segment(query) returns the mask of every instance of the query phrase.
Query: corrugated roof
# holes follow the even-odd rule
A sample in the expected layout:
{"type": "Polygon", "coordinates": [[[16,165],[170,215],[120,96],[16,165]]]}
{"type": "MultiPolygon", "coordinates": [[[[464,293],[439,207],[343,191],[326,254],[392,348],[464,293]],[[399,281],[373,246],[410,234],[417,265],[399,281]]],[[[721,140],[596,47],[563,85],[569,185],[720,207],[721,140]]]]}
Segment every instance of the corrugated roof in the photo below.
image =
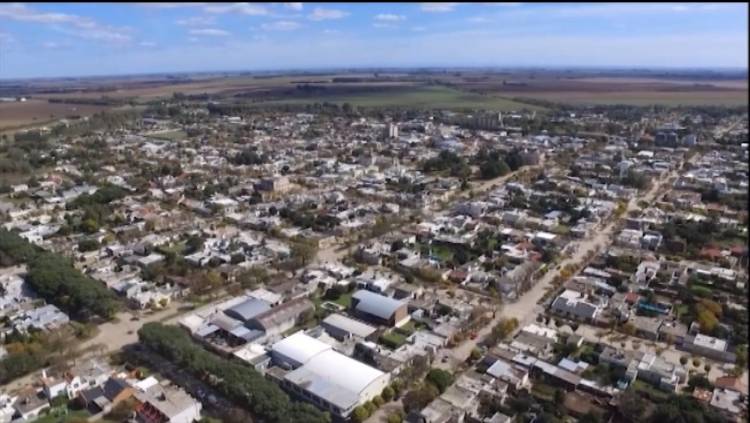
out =
{"type": "Polygon", "coordinates": [[[406,303],[365,290],[359,290],[353,294],[352,298],[359,300],[355,308],[357,310],[384,319],[390,319],[395,312],[406,303]]]}
{"type": "Polygon", "coordinates": [[[323,352],[331,349],[331,346],[305,334],[302,330],[274,344],[271,349],[274,354],[280,354],[289,359],[293,360],[301,365],[306,363],[315,356],[323,352]]]}
{"type": "Polygon", "coordinates": [[[343,315],[336,313],[337,314],[332,314],[325,318],[322,323],[339,329],[360,337],[365,338],[375,332],[377,329],[371,326],[343,315]]]}
{"type": "Polygon", "coordinates": [[[229,308],[224,311],[228,316],[245,321],[247,321],[266,311],[271,309],[270,305],[268,302],[255,298],[249,298],[241,303],[229,308]]]}

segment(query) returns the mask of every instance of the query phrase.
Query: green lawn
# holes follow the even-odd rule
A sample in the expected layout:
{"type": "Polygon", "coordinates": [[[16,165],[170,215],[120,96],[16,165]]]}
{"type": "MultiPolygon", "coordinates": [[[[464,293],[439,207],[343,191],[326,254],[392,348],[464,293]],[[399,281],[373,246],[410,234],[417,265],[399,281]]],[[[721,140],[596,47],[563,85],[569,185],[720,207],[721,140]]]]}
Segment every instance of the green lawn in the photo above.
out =
{"type": "Polygon", "coordinates": [[[502,111],[545,110],[541,107],[514,101],[506,98],[465,92],[445,87],[407,87],[397,92],[377,92],[356,94],[290,98],[281,100],[273,100],[259,104],[308,104],[325,102],[339,104],[348,103],[355,106],[364,107],[416,107],[434,109],[485,109],[502,111]]]}
{"type": "Polygon", "coordinates": [[[71,410],[66,407],[59,407],[54,409],[51,409],[49,413],[41,416],[41,417],[34,421],[34,423],[66,423],[75,419],[87,418],[92,415],[86,410],[71,410]]]}
{"type": "Polygon", "coordinates": [[[396,349],[405,343],[406,343],[406,337],[403,335],[395,331],[387,332],[380,336],[379,342],[385,346],[392,349],[396,349]]]}

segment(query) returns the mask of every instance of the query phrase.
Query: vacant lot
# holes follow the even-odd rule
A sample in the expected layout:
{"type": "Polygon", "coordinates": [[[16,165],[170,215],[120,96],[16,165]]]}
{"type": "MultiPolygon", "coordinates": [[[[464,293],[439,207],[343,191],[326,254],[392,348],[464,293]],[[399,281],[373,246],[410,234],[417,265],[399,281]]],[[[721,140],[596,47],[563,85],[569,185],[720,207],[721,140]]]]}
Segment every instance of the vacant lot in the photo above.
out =
{"type": "Polygon", "coordinates": [[[64,118],[68,116],[87,116],[99,111],[109,109],[105,106],[62,104],[57,104],[49,103],[45,100],[30,100],[25,102],[0,103],[0,129],[5,129],[35,124],[40,124],[52,120],[64,118]]]}
{"type": "Polygon", "coordinates": [[[305,104],[326,102],[339,104],[348,103],[355,106],[366,107],[415,107],[431,109],[486,109],[502,111],[523,110],[540,110],[541,108],[500,97],[463,92],[458,90],[442,87],[408,87],[397,91],[375,92],[337,96],[306,96],[302,98],[292,98],[270,101],[265,104],[305,104]]]}

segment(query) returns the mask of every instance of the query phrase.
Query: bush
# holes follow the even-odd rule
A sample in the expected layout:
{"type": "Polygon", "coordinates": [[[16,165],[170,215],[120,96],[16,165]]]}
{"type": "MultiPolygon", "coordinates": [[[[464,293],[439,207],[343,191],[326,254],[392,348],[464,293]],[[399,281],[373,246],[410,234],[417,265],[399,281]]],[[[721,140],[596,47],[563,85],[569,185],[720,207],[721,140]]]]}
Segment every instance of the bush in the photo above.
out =
{"type": "Polygon", "coordinates": [[[379,394],[372,399],[372,403],[378,408],[382,406],[384,404],[384,400],[379,394]]]}
{"type": "Polygon", "coordinates": [[[388,416],[387,421],[389,423],[402,423],[403,421],[403,419],[401,415],[397,413],[395,413],[388,416]]]}
{"type": "Polygon", "coordinates": [[[383,390],[381,394],[382,399],[387,402],[389,402],[394,398],[395,394],[394,390],[392,387],[388,386],[383,389],[383,390]]]}
{"type": "Polygon", "coordinates": [[[368,413],[368,416],[370,416],[377,410],[377,406],[371,401],[367,401],[363,406],[364,406],[368,413]]]}
{"type": "Polygon", "coordinates": [[[681,356],[679,360],[682,366],[686,365],[688,362],[688,358],[684,356],[681,356]]]}

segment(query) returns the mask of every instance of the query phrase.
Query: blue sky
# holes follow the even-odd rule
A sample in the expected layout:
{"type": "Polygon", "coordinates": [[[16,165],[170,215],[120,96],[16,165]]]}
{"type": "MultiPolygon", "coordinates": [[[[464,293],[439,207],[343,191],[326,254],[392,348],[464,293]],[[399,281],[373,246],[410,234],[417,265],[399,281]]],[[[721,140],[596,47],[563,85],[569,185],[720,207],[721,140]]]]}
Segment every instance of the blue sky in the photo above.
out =
{"type": "Polygon", "coordinates": [[[7,78],[223,70],[264,70],[339,67],[396,66],[580,66],[675,67],[748,67],[748,4],[686,3],[611,3],[548,4],[500,3],[381,3],[359,4],[337,3],[260,3],[42,4],[0,3],[0,78],[7,78]]]}

